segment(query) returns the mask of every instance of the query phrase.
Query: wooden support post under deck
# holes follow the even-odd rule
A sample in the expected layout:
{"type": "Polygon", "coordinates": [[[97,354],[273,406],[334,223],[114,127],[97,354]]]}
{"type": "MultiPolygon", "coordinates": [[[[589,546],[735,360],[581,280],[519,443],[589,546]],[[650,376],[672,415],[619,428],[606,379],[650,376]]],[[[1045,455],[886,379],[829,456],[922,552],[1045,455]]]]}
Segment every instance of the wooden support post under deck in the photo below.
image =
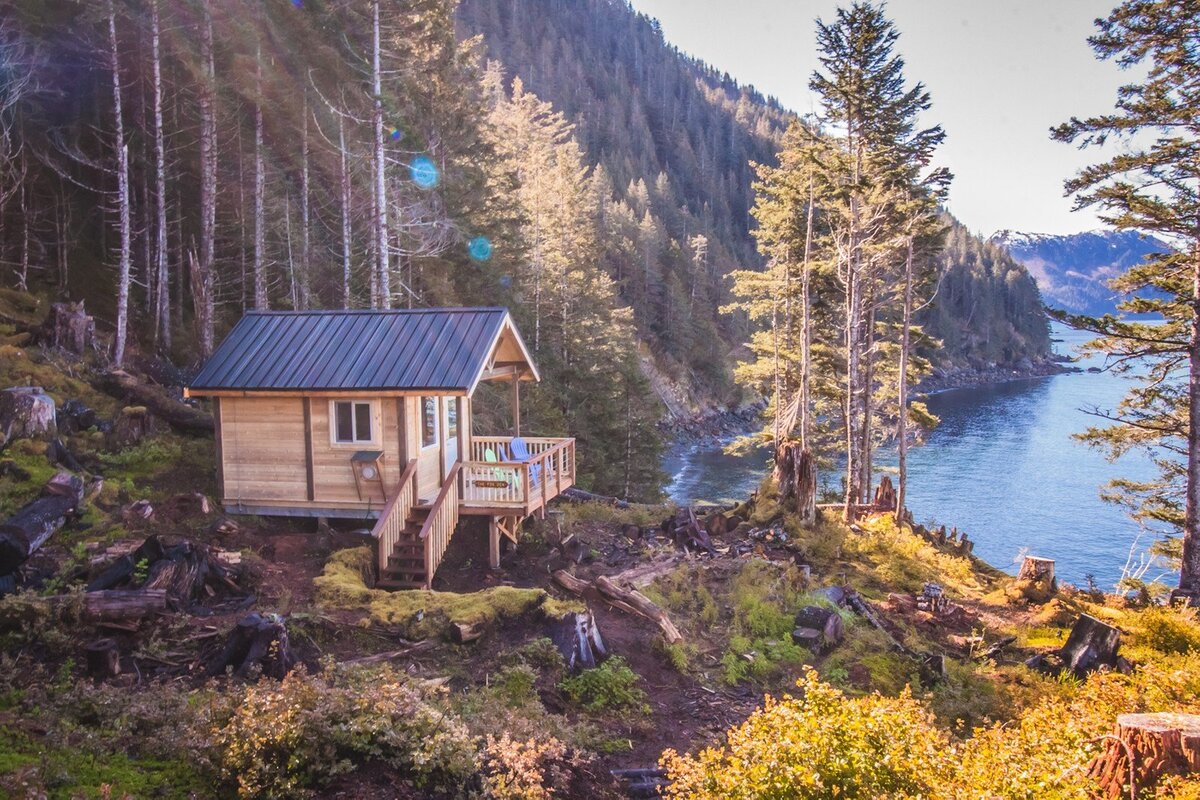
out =
{"type": "Polygon", "coordinates": [[[489,516],[488,533],[489,557],[489,567],[494,570],[500,569],[500,530],[498,518],[495,516],[489,516]]]}
{"type": "Polygon", "coordinates": [[[514,374],[512,378],[512,389],[511,387],[513,426],[513,437],[520,436],[520,400],[519,389],[520,381],[518,375],[514,374]]]}

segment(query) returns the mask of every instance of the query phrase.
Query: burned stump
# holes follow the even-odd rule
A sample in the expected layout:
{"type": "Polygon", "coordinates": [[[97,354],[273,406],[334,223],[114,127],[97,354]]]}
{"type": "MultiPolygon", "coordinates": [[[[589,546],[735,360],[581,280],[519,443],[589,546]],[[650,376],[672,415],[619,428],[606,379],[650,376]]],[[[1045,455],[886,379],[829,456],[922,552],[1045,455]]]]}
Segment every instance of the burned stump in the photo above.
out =
{"type": "Polygon", "coordinates": [[[1080,616],[1072,629],[1064,646],[1056,652],[1034,656],[1026,661],[1027,666],[1055,675],[1067,670],[1081,678],[1094,671],[1104,668],[1112,669],[1117,667],[1121,633],[1118,629],[1086,614],[1080,616]]]}
{"type": "Polygon", "coordinates": [[[210,675],[219,675],[231,668],[235,677],[246,678],[256,667],[261,670],[261,674],[281,680],[297,662],[291,651],[285,623],[281,616],[273,614],[264,615],[254,612],[241,619],[231,632],[226,644],[221,653],[209,662],[208,671],[210,675]]]}
{"type": "Polygon", "coordinates": [[[590,610],[584,612],[568,613],[548,625],[548,635],[564,659],[567,669],[571,672],[577,672],[595,667],[607,657],[608,653],[599,629],[592,614],[590,610]]]}
{"type": "Polygon", "coordinates": [[[1119,714],[1113,735],[1106,737],[1105,750],[1089,764],[1088,774],[1099,784],[1099,796],[1113,799],[1131,796],[1140,796],[1140,792],[1152,788],[1161,779],[1169,775],[1184,775],[1200,771],[1200,715],[1160,712],[1162,713],[1119,714]]]}

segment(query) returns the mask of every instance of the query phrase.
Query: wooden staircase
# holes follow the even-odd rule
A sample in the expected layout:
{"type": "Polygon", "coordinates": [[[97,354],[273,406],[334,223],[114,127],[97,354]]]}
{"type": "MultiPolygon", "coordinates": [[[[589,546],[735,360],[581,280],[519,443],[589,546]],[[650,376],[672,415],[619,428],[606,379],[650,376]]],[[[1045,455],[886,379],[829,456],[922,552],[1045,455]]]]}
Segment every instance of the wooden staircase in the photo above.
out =
{"type": "Polygon", "coordinates": [[[424,588],[427,583],[425,556],[425,543],[420,536],[422,528],[429,516],[431,509],[427,507],[413,507],[406,519],[377,582],[378,588],[395,589],[424,588]]]}

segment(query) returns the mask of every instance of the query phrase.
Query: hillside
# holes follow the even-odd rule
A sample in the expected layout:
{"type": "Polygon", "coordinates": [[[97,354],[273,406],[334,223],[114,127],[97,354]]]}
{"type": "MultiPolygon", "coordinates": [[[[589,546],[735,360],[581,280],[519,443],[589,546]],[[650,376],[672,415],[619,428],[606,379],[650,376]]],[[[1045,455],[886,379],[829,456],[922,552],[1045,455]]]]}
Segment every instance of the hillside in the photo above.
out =
{"type": "Polygon", "coordinates": [[[1169,250],[1169,245],[1158,239],[1131,231],[1098,230],[1068,235],[1054,235],[1001,230],[991,236],[989,241],[1005,249],[1033,275],[1048,305],[1076,314],[1095,316],[1116,312],[1116,307],[1122,298],[1107,286],[1107,282],[1132,266],[1141,263],[1146,255],[1169,250]]]}
{"type": "MultiPolygon", "coordinates": [[[[1200,628],[1194,614],[1006,576],[971,556],[968,544],[881,514],[849,527],[829,518],[807,531],[779,506],[769,482],[754,500],[729,509],[695,509],[712,535],[712,550],[662,532],[667,507],[563,504],[552,522],[531,521],[519,548],[505,550],[501,572],[488,571],[484,530],[469,525],[458,532],[431,592],[375,589],[372,556],[360,531],[283,518],[227,517],[215,503],[212,436],[176,432],[160,420],[137,437],[125,423],[146,413],[103,391],[104,364],[35,346],[30,333],[44,309],[9,292],[0,295],[11,311],[0,328],[0,385],[36,380],[60,409],[58,440],[20,434],[5,441],[0,459],[0,520],[47,496],[40,488],[57,474],[86,488],[76,508],[17,571],[0,577],[0,795],[13,797],[310,798],[620,798],[670,783],[667,797],[760,796],[758,761],[796,760],[798,781],[818,774],[844,789],[863,784],[862,797],[896,796],[894,786],[920,787],[923,797],[1086,797],[1085,769],[1118,712],[1200,708],[1197,662],[1200,628]],[[1023,663],[1036,655],[1051,660],[1081,612],[1120,627],[1125,638],[1119,670],[1057,680],[1023,663]],[[609,656],[595,668],[574,663],[577,615],[587,609],[609,656]],[[634,588],[670,622],[668,627],[594,593],[604,580],[634,588]],[[236,645],[242,628],[268,632],[272,642],[254,651],[236,645]],[[945,593],[936,609],[923,605],[931,581],[945,593]],[[824,630],[796,628],[800,619],[819,621],[824,630]]],[[[811,786],[796,797],[829,797],[811,786]]]]}

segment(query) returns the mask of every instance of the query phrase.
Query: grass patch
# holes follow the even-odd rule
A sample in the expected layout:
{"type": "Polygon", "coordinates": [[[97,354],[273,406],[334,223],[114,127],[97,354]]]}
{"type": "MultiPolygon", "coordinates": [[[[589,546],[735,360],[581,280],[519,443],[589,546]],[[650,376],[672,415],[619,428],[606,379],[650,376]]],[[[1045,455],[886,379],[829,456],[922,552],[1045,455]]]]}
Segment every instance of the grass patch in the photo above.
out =
{"type": "Polygon", "coordinates": [[[632,504],[627,508],[622,509],[601,502],[586,502],[584,503],[571,503],[561,506],[563,513],[563,525],[568,528],[573,524],[583,522],[614,524],[618,525],[633,524],[640,527],[657,526],[674,511],[670,505],[648,504],[632,504]]]}
{"type": "Polygon", "coordinates": [[[582,672],[578,675],[563,680],[558,686],[572,702],[591,713],[610,713],[644,715],[651,713],[646,694],[640,687],[640,678],[620,656],[612,656],[597,667],[582,672]]]}
{"type": "Polygon", "coordinates": [[[321,575],[314,579],[317,603],[329,607],[364,610],[373,621],[401,627],[408,637],[446,635],[453,624],[494,623],[518,618],[535,611],[549,618],[585,609],[581,603],[553,599],[542,589],[501,586],[470,593],[462,593],[416,590],[390,592],[367,587],[367,577],[372,573],[374,556],[370,548],[362,547],[335,552],[330,558],[321,575]]]}

